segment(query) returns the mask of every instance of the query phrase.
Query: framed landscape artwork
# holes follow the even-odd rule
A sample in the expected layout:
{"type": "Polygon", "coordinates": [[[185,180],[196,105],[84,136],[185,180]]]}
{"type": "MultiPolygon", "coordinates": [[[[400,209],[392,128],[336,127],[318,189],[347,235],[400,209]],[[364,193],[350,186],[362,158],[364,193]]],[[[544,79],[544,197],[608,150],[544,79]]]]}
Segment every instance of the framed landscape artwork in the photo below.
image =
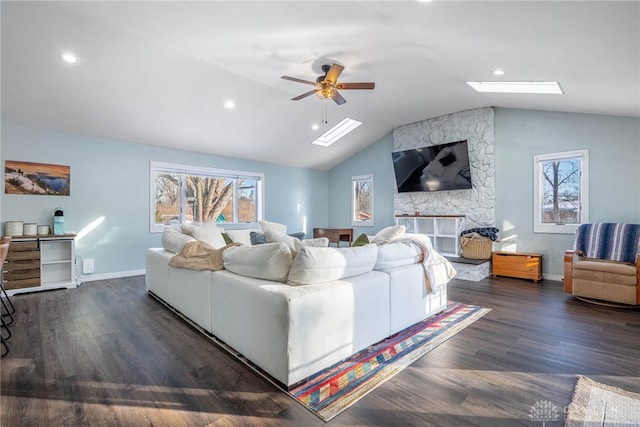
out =
{"type": "Polygon", "coordinates": [[[70,196],[70,166],[6,160],[5,163],[5,194],[44,195],[70,196]]]}

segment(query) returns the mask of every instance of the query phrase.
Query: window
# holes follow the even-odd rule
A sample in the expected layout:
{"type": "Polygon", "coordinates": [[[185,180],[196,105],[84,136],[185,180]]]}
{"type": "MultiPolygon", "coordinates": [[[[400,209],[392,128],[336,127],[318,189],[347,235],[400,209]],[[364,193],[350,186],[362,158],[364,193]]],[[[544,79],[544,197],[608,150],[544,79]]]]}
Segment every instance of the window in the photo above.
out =
{"type": "Polygon", "coordinates": [[[534,156],[534,232],[541,233],[556,233],[573,234],[579,224],[588,222],[588,150],[577,150],[579,151],[564,152],[534,156]]]}
{"type": "Polygon", "coordinates": [[[352,226],[373,226],[373,175],[368,175],[352,176],[352,226]]]}
{"type": "Polygon", "coordinates": [[[256,173],[204,168],[157,162],[150,162],[151,207],[150,232],[162,231],[166,224],[214,221],[220,223],[254,222],[262,218],[264,175],[256,173]]]}

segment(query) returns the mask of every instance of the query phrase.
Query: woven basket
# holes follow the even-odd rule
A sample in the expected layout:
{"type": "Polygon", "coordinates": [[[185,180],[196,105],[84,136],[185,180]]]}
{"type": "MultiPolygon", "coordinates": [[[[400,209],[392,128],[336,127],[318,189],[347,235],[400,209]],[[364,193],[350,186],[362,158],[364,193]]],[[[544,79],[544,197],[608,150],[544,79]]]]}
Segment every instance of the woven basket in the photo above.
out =
{"type": "Polygon", "coordinates": [[[464,258],[475,259],[490,259],[492,250],[492,240],[488,238],[484,237],[476,238],[478,237],[469,237],[463,236],[461,239],[462,251],[462,255],[464,258]]]}

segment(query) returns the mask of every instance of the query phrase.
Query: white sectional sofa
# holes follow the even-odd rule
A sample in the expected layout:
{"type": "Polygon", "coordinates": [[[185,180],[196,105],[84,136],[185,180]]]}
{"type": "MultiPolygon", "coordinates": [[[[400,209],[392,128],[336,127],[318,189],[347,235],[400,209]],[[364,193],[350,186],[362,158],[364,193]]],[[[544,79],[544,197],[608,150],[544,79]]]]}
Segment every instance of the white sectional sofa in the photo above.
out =
{"type": "Polygon", "coordinates": [[[432,286],[432,292],[427,292],[424,264],[420,262],[421,249],[404,240],[379,246],[372,244],[355,248],[302,247],[292,253],[285,243],[269,243],[265,245],[231,247],[224,251],[224,271],[197,271],[173,267],[168,264],[178,247],[148,249],[146,253],[146,285],[149,293],[162,301],[207,333],[224,342],[283,385],[290,386],[327,367],[445,308],[447,303],[446,285],[432,286]]]}

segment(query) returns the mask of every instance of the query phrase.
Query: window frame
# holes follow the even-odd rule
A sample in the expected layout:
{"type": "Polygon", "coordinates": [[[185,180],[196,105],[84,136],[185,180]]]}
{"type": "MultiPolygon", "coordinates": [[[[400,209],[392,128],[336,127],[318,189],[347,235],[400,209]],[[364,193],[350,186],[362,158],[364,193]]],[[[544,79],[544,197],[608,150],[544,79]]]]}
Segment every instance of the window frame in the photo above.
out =
{"type": "MultiPolygon", "coordinates": [[[[184,175],[201,175],[219,178],[243,179],[252,179],[256,181],[256,221],[246,222],[237,222],[238,197],[239,197],[237,185],[234,185],[233,197],[234,217],[232,222],[226,222],[220,226],[254,223],[259,220],[263,219],[264,207],[264,194],[265,178],[264,173],[234,170],[187,165],[155,161],[149,161],[149,227],[150,233],[158,233],[163,231],[167,224],[157,224],[155,221],[155,215],[156,173],[161,172],[180,174],[184,179],[184,175]]],[[[184,223],[186,196],[183,185],[181,186],[180,193],[180,223],[184,223]]]]}
{"type": "Polygon", "coordinates": [[[534,219],[533,229],[534,233],[574,234],[579,225],[589,222],[589,152],[586,148],[582,150],[577,150],[553,153],[534,155],[533,162],[534,176],[534,195],[533,206],[534,212],[533,221],[534,219]],[[580,222],[569,224],[554,224],[542,222],[542,209],[544,202],[544,186],[542,180],[544,179],[543,168],[543,164],[549,162],[557,160],[565,160],[568,159],[580,159],[580,222]]]}
{"type": "Polygon", "coordinates": [[[372,227],[374,224],[374,174],[365,174],[361,175],[352,176],[351,181],[351,222],[352,226],[365,227],[372,227]],[[365,180],[370,180],[371,210],[371,218],[368,220],[358,220],[356,217],[355,207],[356,205],[355,200],[356,196],[355,189],[356,182],[365,180]]]}

